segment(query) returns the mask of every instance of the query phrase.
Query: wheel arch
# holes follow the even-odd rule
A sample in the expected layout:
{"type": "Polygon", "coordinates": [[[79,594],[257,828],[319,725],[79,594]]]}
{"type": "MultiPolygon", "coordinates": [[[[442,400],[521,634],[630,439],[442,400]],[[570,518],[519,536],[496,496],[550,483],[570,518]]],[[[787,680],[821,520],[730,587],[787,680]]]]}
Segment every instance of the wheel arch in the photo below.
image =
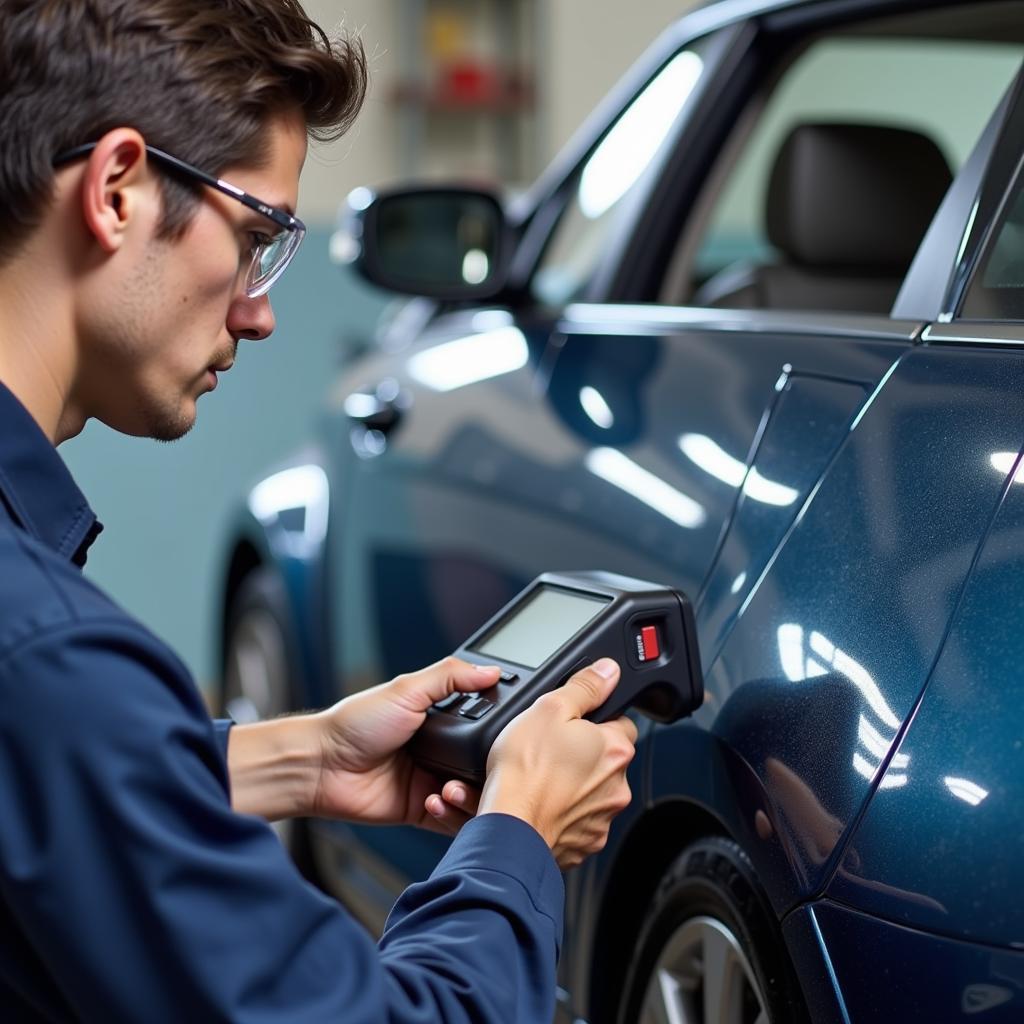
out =
{"type": "Polygon", "coordinates": [[[283,587],[295,646],[296,698],[302,707],[322,706],[333,699],[326,601],[329,595],[326,560],[331,485],[326,456],[318,446],[309,444],[254,484],[238,509],[232,523],[222,575],[222,589],[217,642],[221,674],[225,669],[232,607],[247,576],[263,569],[277,574],[283,587]]]}
{"type": "Polygon", "coordinates": [[[233,605],[243,581],[253,572],[267,564],[265,557],[251,540],[245,537],[240,537],[235,541],[228,559],[221,598],[218,632],[218,659],[219,669],[222,678],[226,668],[228,632],[233,605]]]}
{"type": "Polygon", "coordinates": [[[698,839],[713,836],[733,838],[720,820],[705,807],[687,800],[671,800],[656,804],[638,820],[622,843],[601,899],[602,910],[590,944],[590,956],[587,1019],[593,1024],[615,1024],[619,994],[625,979],[628,961],[621,951],[631,948],[637,939],[648,908],[662,878],[673,861],[687,845],[698,839]]]}

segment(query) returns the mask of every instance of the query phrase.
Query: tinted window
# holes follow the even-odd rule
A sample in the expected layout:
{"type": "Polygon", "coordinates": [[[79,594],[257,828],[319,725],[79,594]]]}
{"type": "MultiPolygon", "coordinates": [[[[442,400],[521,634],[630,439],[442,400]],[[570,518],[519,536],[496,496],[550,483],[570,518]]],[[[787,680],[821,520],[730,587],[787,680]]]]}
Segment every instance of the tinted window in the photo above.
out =
{"type": "MultiPolygon", "coordinates": [[[[929,207],[908,220],[905,231],[879,223],[873,239],[867,234],[860,250],[869,254],[891,247],[894,258],[887,263],[883,253],[875,272],[878,290],[852,296],[886,313],[908,263],[911,256],[936,205],[949,179],[961,166],[1019,67],[1024,48],[1019,43],[1003,41],[1021,33],[975,23],[980,38],[950,38],[961,26],[936,24],[930,13],[821,38],[801,51],[777,74],[775,83],[750,104],[727,146],[662,287],[662,301],[673,303],[718,304],[701,298],[723,293],[723,287],[705,285],[719,274],[725,286],[747,266],[798,265],[809,271],[846,277],[845,265],[856,272],[836,284],[836,309],[864,269],[855,244],[848,258],[833,243],[836,238],[808,239],[806,224],[769,230],[773,216],[779,221],[778,187],[769,189],[794,129],[810,126],[861,126],[884,141],[888,135],[902,151],[887,166],[867,167],[860,178],[856,159],[819,162],[821,167],[841,167],[843,178],[823,172],[792,178],[790,188],[833,190],[821,203],[832,210],[845,201],[855,209],[872,210],[872,203],[862,201],[878,179],[892,178],[893,168],[905,168],[903,187],[912,194],[921,174],[930,178],[929,207]],[[776,244],[780,235],[795,236],[803,232],[788,249],[776,244]],[[932,155],[927,172],[914,154],[932,155]],[[813,252],[828,251],[819,266],[813,252]],[[865,195],[856,194],[862,181],[865,195]]],[[[797,288],[794,308],[830,308],[830,298],[825,287],[803,306],[797,288]]],[[[787,302],[759,302],[756,288],[742,300],[722,305],[786,307],[787,302]]],[[[888,205],[903,207],[896,189],[888,205]]],[[[863,154],[883,147],[866,143],[863,154]]],[[[875,288],[867,273],[865,288],[875,288]]]]}
{"type": "Polygon", "coordinates": [[[531,286],[532,296],[544,305],[557,308],[581,296],[605,251],[604,247],[628,199],[661,149],[674,123],[686,105],[703,71],[702,43],[697,43],[668,62],[612,125],[574,175],[570,198],[536,271],[531,286]]]}
{"type": "Polygon", "coordinates": [[[988,249],[970,286],[961,310],[961,316],[973,319],[1002,320],[1024,320],[1024,177],[1019,176],[988,249]]]}

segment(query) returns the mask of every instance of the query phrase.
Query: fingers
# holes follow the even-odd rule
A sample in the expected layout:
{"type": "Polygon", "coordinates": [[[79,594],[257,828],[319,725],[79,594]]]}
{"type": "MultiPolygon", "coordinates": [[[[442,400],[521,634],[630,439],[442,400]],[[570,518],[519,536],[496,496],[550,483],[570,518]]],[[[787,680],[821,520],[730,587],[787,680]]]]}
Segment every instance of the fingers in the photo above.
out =
{"type": "Polygon", "coordinates": [[[560,700],[566,705],[571,717],[581,718],[604,703],[617,685],[620,674],[619,666],[611,658],[602,658],[573,675],[561,690],[556,691],[560,700]]]}
{"type": "Polygon", "coordinates": [[[623,716],[601,724],[601,728],[607,728],[619,732],[631,745],[635,745],[638,737],[638,728],[635,722],[627,717],[623,716]]]}
{"type": "Polygon", "coordinates": [[[438,794],[433,794],[426,799],[424,806],[428,816],[421,824],[432,831],[454,836],[469,819],[469,816],[450,806],[438,794]]]}
{"type": "Polygon", "coordinates": [[[442,796],[446,802],[470,815],[475,815],[478,809],[480,797],[480,791],[457,781],[447,782],[442,791],[442,796]]]}
{"type": "Polygon", "coordinates": [[[476,813],[479,802],[479,793],[460,782],[448,782],[440,794],[431,794],[425,801],[425,809],[431,820],[430,826],[433,830],[455,835],[476,813]]]}
{"type": "Polygon", "coordinates": [[[391,683],[399,698],[407,702],[412,709],[421,712],[455,691],[472,692],[488,689],[497,684],[500,671],[497,666],[478,666],[454,657],[449,657],[422,670],[398,677],[391,683]]]}

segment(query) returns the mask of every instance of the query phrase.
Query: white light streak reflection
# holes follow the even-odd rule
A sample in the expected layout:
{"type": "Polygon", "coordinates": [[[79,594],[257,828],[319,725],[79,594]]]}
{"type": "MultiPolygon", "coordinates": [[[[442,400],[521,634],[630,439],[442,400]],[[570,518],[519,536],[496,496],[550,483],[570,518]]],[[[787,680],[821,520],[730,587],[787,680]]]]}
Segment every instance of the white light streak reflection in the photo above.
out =
{"type": "Polygon", "coordinates": [[[887,703],[876,682],[863,666],[840,649],[836,648],[819,632],[811,632],[810,647],[820,657],[837,671],[846,676],[860,691],[872,709],[882,722],[894,730],[899,728],[901,721],[887,703]]]}
{"type": "Polygon", "coordinates": [[[886,755],[891,741],[884,738],[862,714],[859,719],[858,730],[858,737],[867,750],[880,762],[886,755]]]}
{"type": "Polygon", "coordinates": [[[706,520],[706,514],[702,506],[691,498],[674,488],[615,449],[604,447],[591,450],[585,458],[585,465],[589,471],[624,491],[684,528],[695,529],[703,525],[706,520]]]}
{"type": "MultiPolygon", "coordinates": [[[[878,722],[893,732],[887,737],[870,717],[862,713],[858,719],[857,746],[852,755],[852,768],[868,782],[875,779],[891,748],[902,722],[888,704],[874,679],[863,666],[818,631],[805,632],[799,624],[785,623],[777,629],[777,639],[780,661],[784,673],[792,682],[800,682],[832,672],[846,678],[859,691],[878,722]]],[[[897,788],[907,784],[910,755],[898,751],[891,757],[887,771],[879,782],[879,789],[897,788]]]]}
{"type": "Polygon", "coordinates": [[[580,391],[580,403],[589,418],[598,426],[604,429],[610,429],[614,424],[614,414],[601,393],[593,387],[585,386],[580,391]]]}
{"type": "Polygon", "coordinates": [[[753,467],[748,475],[743,488],[744,494],[752,499],[762,503],[780,507],[785,507],[794,503],[799,498],[799,492],[793,488],[764,478],[759,472],[757,468],[753,467]]]}
{"type": "Polygon", "coordinates": [[[703,66],[701,59],[693,52],[685,52],[675,57],[650,83],[607,134],[586,164],[580,180],[578,201],[582,212],[591,220],[600,217],[615,205],[639,179],[654,157],[697,82],[703,66]]]}
{"type": "Polygon", "coordinates": [[[248,505],[255,518],[265,525],[275,522],[281,513],[294,509],[304,509],[302,533],[293,538],[302,550],[296,552],[302,554],[323,541],[327,533],[329,502],[329,484],[325,471],[318,465],[303,465],[284,470],[262,481],[249,494],[248,505]]]}
{"type": "Polygon", "coordinates": [[[678,444],[681,451],[702,470],[733,487],[743,486],[744,494],[752,499],[766,504],[783,507],[793,504],[799,498],[799,491],[763,477],[754,466],[748,475],[745,463],[726,452],[710,437],[700,434],[684,434],[679,439],[678,444]]]}
{"type": "Polygon", "coordinates": [[[525,336],[517,327],[504,327],[480,334],[449,341],[417,353],[410,358],[407,365],[410,376],[435,391],[446,392],[521,369],[528,362],[529,352],[525,336]]]}
{"type": "Polygon", "coordinates": [[[909,777],[906,773],[895,773],[890,770],[880,779],[878,786],[880,790],[900,788],[906,785],[909,777]]]}
{"type": "MultiPolygon", "coordinates": [[[[1018,457],[1018,453],[1012,452],[995,452],[990,457],[990,463],[994,469],[1004,476],[1012,472],[1018,457]]],[[[1024,459],[1013,474],[1013,483],[1024,483],[1024,459]]]]}
{"type": "Polygon", "coordinates": [[[977,806],[989,795],[989,791],[984,789],[975,783],[963,778],[953,777],[945,777],[943,781],[949,791],[955,796],[972,806],[977,806]]]}

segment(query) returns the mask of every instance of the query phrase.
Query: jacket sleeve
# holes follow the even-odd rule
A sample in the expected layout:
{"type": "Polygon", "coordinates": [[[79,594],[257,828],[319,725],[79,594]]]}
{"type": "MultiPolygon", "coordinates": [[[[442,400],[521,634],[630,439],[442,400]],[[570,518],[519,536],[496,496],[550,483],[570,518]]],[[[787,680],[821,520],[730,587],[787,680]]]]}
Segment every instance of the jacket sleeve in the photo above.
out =
{"type": "Polygon", "coordinates": [[[490,814],[468,823],[430,879],[407,890],[392,914],[380,949],[343,910],[301,879],[265,821],[231,811],[225,763],[212,725],[184,666],[144,631],[115,621],[102,628],[69,627],[40,636],[0,663],[0,895],[16,928],[39,957],[40,985],[51,983],[82,1020],[170,1022],[201,1020],[316,1022],[518,1022],[535,1024],[553,1018],[556,958],[563,899],[562,880],[543,841],[525,822],[490,814]]]}

